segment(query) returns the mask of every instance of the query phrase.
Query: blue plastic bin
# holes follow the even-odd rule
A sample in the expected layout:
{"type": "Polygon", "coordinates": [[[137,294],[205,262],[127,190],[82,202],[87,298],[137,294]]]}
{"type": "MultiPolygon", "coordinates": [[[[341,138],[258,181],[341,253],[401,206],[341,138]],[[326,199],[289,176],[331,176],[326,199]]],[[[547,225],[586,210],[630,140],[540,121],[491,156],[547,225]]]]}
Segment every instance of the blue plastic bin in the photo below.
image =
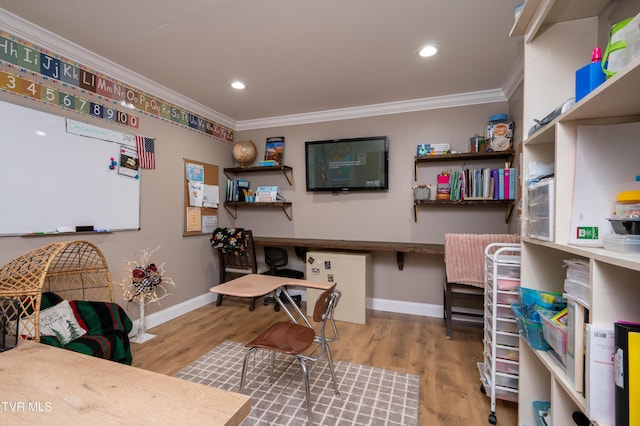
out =
{"type": "Polygon", "coordinates": [[[533,349],[546,351],[550,349],[550,347],[544,338],[543,331],[543,326],[539,316],[536,312],[536,318],[533,319],[526,316],[522,311],[522,306],[519,304],[512,304],[511,307],[516,316],[516,321],[520,333],[533,349]]]}

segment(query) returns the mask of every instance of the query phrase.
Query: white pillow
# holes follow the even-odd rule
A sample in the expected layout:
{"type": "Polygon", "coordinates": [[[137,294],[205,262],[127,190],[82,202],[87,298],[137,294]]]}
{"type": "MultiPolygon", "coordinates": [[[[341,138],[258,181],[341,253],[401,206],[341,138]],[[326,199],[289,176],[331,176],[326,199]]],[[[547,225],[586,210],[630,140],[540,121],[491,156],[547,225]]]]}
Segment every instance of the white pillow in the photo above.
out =
{"type": "Polygon", "coordinates": [[[49,308],[45,309],[40,312],[40,318],[39,322],[41,335],[52,336],[57,337],[61,344],[65,346],[70,342],[84,335],[87,331],[82,328],[76,319],[68,300],[63,301],[49,308]]]}

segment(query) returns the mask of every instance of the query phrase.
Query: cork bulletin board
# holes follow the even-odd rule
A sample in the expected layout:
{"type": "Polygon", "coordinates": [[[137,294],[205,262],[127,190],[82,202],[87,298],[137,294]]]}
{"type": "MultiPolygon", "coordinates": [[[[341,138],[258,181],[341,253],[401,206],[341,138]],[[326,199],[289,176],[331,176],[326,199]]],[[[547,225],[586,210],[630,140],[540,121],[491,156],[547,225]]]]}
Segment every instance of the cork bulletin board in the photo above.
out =
{"type": "Polygon", "coordinates": [[[193,160],[183,159],[183,185],[184,189],[183,210],[183,236],[210,235],[216,226],[218,217],[218,207],[207,207],[204,205],[201,207],[191,205],[189,182],[188,176],[189,170],[196,170],[203,173],[203,181],[204,185],[218,186],[219,180],[218,176],[219,172],[218,166],[193,160]]]}

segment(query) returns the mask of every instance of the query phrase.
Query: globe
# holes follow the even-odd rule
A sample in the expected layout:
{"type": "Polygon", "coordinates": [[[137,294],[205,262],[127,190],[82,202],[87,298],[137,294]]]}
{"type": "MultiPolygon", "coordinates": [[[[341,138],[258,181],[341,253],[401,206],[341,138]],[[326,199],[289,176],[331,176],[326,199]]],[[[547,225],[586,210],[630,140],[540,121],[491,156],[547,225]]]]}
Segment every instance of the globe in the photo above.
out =
{"type": "Polygon", "coordinates": [[[255,144],[250,140],[245,141],[240,141],[236,142],[233,146],[232,153],[235,160],[239,163],[242,168],[251,164],[255,161],[257,154],[257,150],[255,144]]]}

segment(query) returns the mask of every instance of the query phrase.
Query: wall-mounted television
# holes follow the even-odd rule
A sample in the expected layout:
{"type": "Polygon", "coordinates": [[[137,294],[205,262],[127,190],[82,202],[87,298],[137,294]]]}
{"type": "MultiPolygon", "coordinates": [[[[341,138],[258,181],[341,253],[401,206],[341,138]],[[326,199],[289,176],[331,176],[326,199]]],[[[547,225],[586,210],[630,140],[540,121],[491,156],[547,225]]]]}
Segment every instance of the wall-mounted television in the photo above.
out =
{"type": "Polygon", "coordinates": [[[306,188],[308,192],[325,191],[333,192],[356,191],[387,191],[389,186],[388,165],[388,136],[377,136],[375,137],[368,137],[312,141],[305,142],[306,188]]]}

